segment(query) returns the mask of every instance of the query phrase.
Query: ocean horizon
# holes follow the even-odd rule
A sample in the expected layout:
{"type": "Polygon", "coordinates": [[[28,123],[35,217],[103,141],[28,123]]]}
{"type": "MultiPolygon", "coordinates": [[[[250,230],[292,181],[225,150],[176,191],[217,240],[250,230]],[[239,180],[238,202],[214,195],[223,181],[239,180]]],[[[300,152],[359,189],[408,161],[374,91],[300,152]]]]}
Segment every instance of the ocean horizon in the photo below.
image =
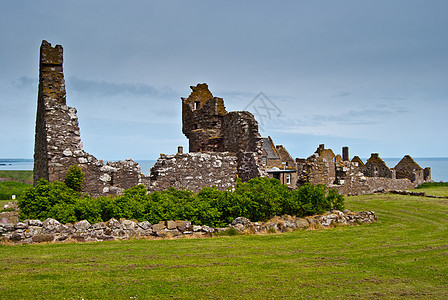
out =
{"type": "MultiPolygon", "coordinates": [[[[433,181],[438,182],[442,181],[444,182],[448,182],[448,157],[424,157],[420,158],[413,158],[422,168],[429,167],[431,168],[431,176],[433,181]]],[[[12,158],[0,158],[0,170],[33,170],[34,159],[12,158]]],[[[150,175],[150,170],[157,160],[135,160],[141,167],[141,172],[147,175],[150,175]]],[[[402,158],[381,158],[386,162],[387,166],[391,168],[395,166],[402,158]]],[[[365,162],[366,162],[368,158],[360,158],[365,162]]],[[[106,162],[108,160],[103,160],[106,162]]]]}

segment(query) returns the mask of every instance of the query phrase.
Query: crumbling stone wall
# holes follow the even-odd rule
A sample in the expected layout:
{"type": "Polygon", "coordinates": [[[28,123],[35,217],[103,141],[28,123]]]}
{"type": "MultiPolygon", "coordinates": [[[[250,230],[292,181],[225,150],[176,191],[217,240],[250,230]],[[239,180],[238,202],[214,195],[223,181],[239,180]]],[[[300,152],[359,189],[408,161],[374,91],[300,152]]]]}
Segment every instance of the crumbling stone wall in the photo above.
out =
{"type": "Polygon", "coordinates": [[[334,160],[335,156],[331,149],[325,149],[322,143],[318,148],[314,154],[307,158],[304,165],[298,168],[302,170],[298,175],[298,186],[302,185],[307,182],[313,184],[313,185],[322,184],[328,185],[333,184],[336,178],[336,173],[334,160]]]}
{"type": "Polygon", "coordinates": [[[425,181],[423,169],[408,155],[405,155],[401,161],[395,166],[396,178],[400,179],[402,178],[406,178],[408,179],[416,185],[418,185],[424,182],[425,181]]]}
{"type": "MultiPolygon", "coordinates": [[[[394,171],[388,168],[384,161],[378,155],[374,153],[365,166],[359,157],[355,156],[352,161],[346,160],[339,156],[335,156],[333,152],[329,149],[325,149],[324,145],[320,145],[316,152],[311,156],[305,160],[295,159],[299,169],[297,185],[300,186],[307,182],[314,184],[324,184],[331,188],[337,189],[341,194],[348,195],[358,195],[395,190],[404,190],[413,188],[413,183],[409,180],[404,178],[396,179],[394,171]]],[[[345,155],[347,159],[348,148],[344,147],[345,155]]]]}
{"type": "Polygon", "coordinates": [[[162,155],[151,169],[150,186],[150,191],[159,191],[167,189],[169,187],[173,187],[177,189],[185,189],[197,192],[204,187],[216,186],[219,190],[225,190],[234,186],[238,168],[237,164],[238,158],[232,153],[227,152],[211,153],[194,152],[192,153],[169,155],[162,155]]]}
{"type": "Polygon", "coordinates": [[[366,176],[371,177],[397,178],[395,176],[395,175],[394,171],[389,168],[384,161],[380,158],[378,153],[372,153],[370,157],[365,165],[363,172],[366,176]]]}
{"type": "Polygon", "coordinates": [[[141,183],[140,165],[129,159],[121,162],[109,162],[105,165],[102,161],[85,152],[81,140],[76,108],[66,106],[66,97],[65,82],[63,72],[63,48],[59,45],[53,47],[47,41],[43,41],[40,50],[39,86],[36,125],[34,160],[34,182],[36,183],[39,179],[44,178],[50,181],[64,181],[67,170],[72,165],[80,165],[85,175],[83,191],[92,195],[113,194],[119,193],[123,190],[141,183]]]}

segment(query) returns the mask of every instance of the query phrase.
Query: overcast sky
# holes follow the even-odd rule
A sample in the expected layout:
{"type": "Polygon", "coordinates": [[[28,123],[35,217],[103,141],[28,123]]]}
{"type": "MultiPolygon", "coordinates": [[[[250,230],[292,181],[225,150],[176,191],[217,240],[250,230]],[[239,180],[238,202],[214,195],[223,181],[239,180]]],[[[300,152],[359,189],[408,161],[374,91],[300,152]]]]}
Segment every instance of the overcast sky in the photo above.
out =
{"type": "Polygon", "coordinates": [[[100,159],[157,159],[160,153],[174,154],[179,144],[188,150],[188,142],[181,131],[181,97],[188,97],[191,85],[206,82],[214,96],[223,98],[228,111],[249,110],[257,116],[263,136],[271,136],[276,144],[284,144],[293,157],[309,157],[321,143],[341,154],[341,146],[350,146],[350,156],[369,157],[371,152],[378,152],[383,157],[401,157],[408,154],[414,157],[447,157],[448,141],[446,131],[448,127],[448,1],[379,0],[303,1],[102,1],[40,1],[0,0],[0,158],[32,158],[34,150],[34,131],[37,100],[39,50],[42,39],[64,47],[64,69],[67,92],[67,105],[77,108],[84,149],[100,159]]]}

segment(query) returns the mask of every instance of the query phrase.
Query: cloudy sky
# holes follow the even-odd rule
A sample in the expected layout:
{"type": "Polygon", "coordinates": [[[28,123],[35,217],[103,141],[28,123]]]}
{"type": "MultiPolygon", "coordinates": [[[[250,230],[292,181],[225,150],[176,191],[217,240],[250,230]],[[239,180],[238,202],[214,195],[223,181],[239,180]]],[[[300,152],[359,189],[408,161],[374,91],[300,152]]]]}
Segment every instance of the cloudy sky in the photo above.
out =
{"type": "Polygon", "coordinates": [[[280,1],[83,1],[42,1],[0,0],[0,158],[32,158],[37,97],[39,48],[42,40],[64,47],[64,70],[67,87],[67,105],[77,107],[84,149],[100,159],[157,159],[160,153],[175,154],[178,144],[188,148],[188,143],[181,131],[181,98],[190,94],[189,85],[206,82],[215,96],[224,98],[227,110],[249,110],[257,116],[263,136],[271,136],[277,144],[285,145],[293,157],[308,157],[322,143],[339,154],[342,146],[350,146],[350,156],[369,157],[371,152],[378,152],[383,157],[401,157],[407,154],[416,157],[447,157],[448,141],[446,131],[448,124],[448,1],[379,0],[371,1],[350,0],[280,1]]]}

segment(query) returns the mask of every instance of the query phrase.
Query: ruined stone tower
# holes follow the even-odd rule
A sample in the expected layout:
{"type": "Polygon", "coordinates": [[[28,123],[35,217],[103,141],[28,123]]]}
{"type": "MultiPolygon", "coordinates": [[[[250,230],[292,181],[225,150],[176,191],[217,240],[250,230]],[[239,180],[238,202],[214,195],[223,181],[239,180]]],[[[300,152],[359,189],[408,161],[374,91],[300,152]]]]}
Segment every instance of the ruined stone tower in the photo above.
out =
{"type": "Polygon", "coordinates": [[[227,152],[234,153],[238,158],[238,175],[244,180],[248,180],[254,177],[266,176],[261,157],[262,153],[262,141],[258,129],[258,123],[250,112],[244,111],[227,112],[222,98],[214,97],[208,88],[208,84],[204,83],[196,86],[191,86],[192,92],[188,98],[182,98],[182,112],[183,132],[189,140],[189,152],[227,152]]]}
{"type": "Polygon", "coordinates": [[[191,86],[192,92],[188,98],[182,98],[182,130],[189,140],[189,152],[196,152],[206,151],[215,152],[224,152],[221,134],[222,121],[227,112],[224,107],[224,103],[222,98],[213,97],[212,93],[208,89],[207,83],[203,83],[196,86],[191,86]]]}
{"type": "Polygon", "coordinates": [[[58,45],[53,47],[47,41],[43,41],[40,50],[39,84],[35,142],[34,165],[34,182],[36,183],[41,177],[51,181],[57,180],[61,180],[60,174],[65,172],[68,166],[78,163],[72,155],[73,153],[83,151],[82,146],[76,113],[76,108],[66,107],[66,97],[65,82],[63,72],[63,51],[62,46],[58,45]]]}
{"type": "Polygon", "coordinates": [[[109,162],[105,165],[99,160],[83,150],[80,134],[76,108],[66,106],[66,94],[63,70],[63,48],[59,45],[53,47],[47,41],[43,41],[40,50],[39,84],[36,123],[34,162],[34,183],[43,178],[52,181],[64,181],[68,168],[72,165],[79,165],[85,174],[85,178],[83,191],[93,195],[116,194],[127,188],[133,187],[141,182],[140,166],[130,159],[118,162],[109,162]]]}

